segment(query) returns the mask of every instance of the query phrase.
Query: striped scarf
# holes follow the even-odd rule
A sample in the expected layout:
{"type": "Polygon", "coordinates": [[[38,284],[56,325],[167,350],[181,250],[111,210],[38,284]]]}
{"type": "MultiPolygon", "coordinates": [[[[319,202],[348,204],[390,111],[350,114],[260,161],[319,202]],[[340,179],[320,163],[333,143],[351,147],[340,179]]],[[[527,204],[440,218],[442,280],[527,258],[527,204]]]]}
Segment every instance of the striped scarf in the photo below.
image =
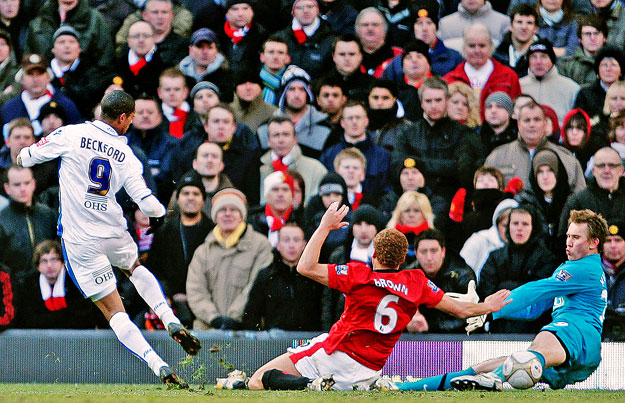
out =
{"type": "Polygon", "coordinates": [[[272,74],[263,66],[260,72],[260,77],[263,82],[264,87],[262,92],[263,96],[263,100],[267,103],[273,105],[277,105],[277,91],[281,84],[281,79],[283,74],[286,69],[286,66],[282,68],[278,74],[272,74]]]}

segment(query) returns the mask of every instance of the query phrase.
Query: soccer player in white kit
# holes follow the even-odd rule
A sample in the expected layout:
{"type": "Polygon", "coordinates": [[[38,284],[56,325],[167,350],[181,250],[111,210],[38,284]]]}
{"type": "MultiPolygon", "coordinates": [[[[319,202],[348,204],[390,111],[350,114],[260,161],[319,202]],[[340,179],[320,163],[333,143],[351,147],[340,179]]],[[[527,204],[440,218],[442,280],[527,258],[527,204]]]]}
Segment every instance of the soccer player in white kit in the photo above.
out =
{"type": "Polygon", "coordinates": [[[116,286],[112,265],[118,267],[128,276],[140,295],[163,322],[170,334],[188,354],[196,355],[201,347],[199,340],[182,325],[166,301],[159,283],[152,273],[138,261],[137,247],[128,232],[121,208],[116,201],[115,195],[122,186],[140,209],[148,216],[153,230],[162,224],[166,210],[146,185],[142,177],[142,166],[129,147],[124,135],[132,122],[135,112],[135,103],[130,95],[122,91],[111,91],[101,101],[101,120],[61,127],[35,144],[20,151],[16,164],[27,167],[60,157],[59,176],[60,192],[58,234],[61,238],[68,273],[86,298],[91,298],[105,316],[120,342],[133,353],[145,362],[164,383],[187,387],[152,348],[126,313],[116,286]]]}

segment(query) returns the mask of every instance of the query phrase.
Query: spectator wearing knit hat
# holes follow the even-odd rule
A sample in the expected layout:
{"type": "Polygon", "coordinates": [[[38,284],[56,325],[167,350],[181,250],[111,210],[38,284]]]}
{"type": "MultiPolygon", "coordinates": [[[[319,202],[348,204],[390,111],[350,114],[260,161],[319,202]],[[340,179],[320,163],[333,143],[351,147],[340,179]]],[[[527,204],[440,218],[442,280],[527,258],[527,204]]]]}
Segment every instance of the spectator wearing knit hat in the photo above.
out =
{"type": "Polygon", "coordinates": [[[214,84],[219,88],[222,101],[228,102],[232,102],[232,75],[229,67],[229,63],[218,45],[219,41],[217,35],[211,30],[207,28],[202,28],[195,31],[191,36],[188,49],[188,55],[179,62],[178,67],[187,78],[187,85],[191,88],[199,82],[204,81],[210,82],[214,84]]]}
{"type": "Polygon", "coordinates": [[[65,125],[67,121],[67,115],[65,111],[62,106],[53,101],[51,101],[40,109],[38,120],[41,122],[43,132],[43,136],[46,136],[54,131],[60,127],[65,125]]]}
{"type": "Polygon", "coordinates": [[[487,97],[485,104],[484,121],[479,132],[482,144],[485,148],[486,152],[489,153],[498,146],[511,142],[517,138],[517,126],[516,121],[512,119],[514,108],[514,103],[508,94],[504,92],[494,92],[487,97]]]}
{"type": "MultiPolygon", "coordinates": [[[[307,72],[295,65],[290,65],[282,76],[281,87],[281,95],[278,102],[278,106],[282,112],[294,122],[296,135],[303,154],[312,158],[316,158],[320,156],[330,132],[330,125],[327,120],[327,115],[319,111],[313,106],[314,98],[310,83],[311,79],[307,72]]],[[[262,150],[268,149],[268,126],[264,124],[258,128],[258,136],[262,150]]]]}
{"type": "Polygon", "coordinates": [[[319,17],[319,6],[317,0],[294,0],[292,7],[292,20],[290,26],[276,33],[276,35],[282,38],[287,42],[288,50],[292,63],[302,68],[315,78],[319,77],[331,62],[331,49],[335,36],[331,28],[328,23],[319,17]]]}
{"type": "Polygon", "coordinates": [[[540,39],[532,44],[528,49],[527,54],[529,61],[529,70],[528,75],[519,80],[523,94],[531,95],[539,104],[544,104],[552,108],[557,114],[559,123],[561,123],[566,113],[572,109],[578,92],[580,88],[579,84],[567,77],[561,76],[555,66],[556,60],[556,56],[552,44],[546,39],[540,39]]]}
{"type": "Polygon", "coordinates": [[[609,45],[601,48],[594,59],[594,71],[597,77],[593,83],[585,86],[579,91],[573,107],[582,109],[593,119],[597,116],[601,116],[606,95],[607,89],[616,81],[622,80],[625,69],[625,55],[622,50],[609,45]]]}
{"type": "Polygon", "coordinates": [[[230,104],[235,114],[235,118],[238,123],[244,123],[255,133],[259,126],[268,121],[278,108],[264,101],[262,93],[262,87],[263,83],[257,71],[253,70],[243,69],[236,72],[234,76],[234,83],[235,93],[233,102],[230,104]]]}
{"type": "Polygon", "coordinates": [[[258,232],[268,237],[269,241],[274,248],[277,243],[279,230],[289,221],[296,221],[302,226],[301,209],[294,210],[293,206],[294,186],[294,178],[285,172],[277,171],[265,177],[263,181],[264,198],[267,204],[262,205],[253,211],[248,218],[248,223],[258,232]]]}
{"type": "MultiPolygon", "coordinates": [[[[350,206],[350,210],[343,221],[349,222],[353,213],[347,194],[348,193],[347,186],[344,179],[340,175],[335,172],[328,172],[321,181],[318,194],[312,197],[305,210],[306,233],[309,237],[319,225],[322,217],[330,204],[335,201],[342,205],[350,206]]],[[[349,228],[345,227],[331,232],[329,237],[327,238],[321,251],[321,260],[327,261],[331,253],[344,242],[349,232],[349,228]]]]}
{"type": "Polygon", "coordinates": [[[415,191],[425,194],[430,200],[433,212],[436,216],[443,215],[449,210],[449,206],[443,197],[433,194],[432,190],[427,184],[427,180],[424,175],[425,167],[422,160],[408,156],[402,160],[396,161],[393,165],[389,179],[392,186],[391,190],[383,195],[378,208],[384,215],[386,220],[389,220],[402,194],[409,191],[415,191]]]}
{"type": "Polygon", "coordinates": [[[406,117],[406,100],[413,113],[416,112],[415,116],[419,116],[422,112],[418,98],[418,91],[412,87],[405,84],[398,84],[389,80],[380,79],[371,87],[368,98],[368,108],[367,112],[369,120],[369,128],[374,142],[385,149],[390,153],[394,152],[396,138],[400,131],[409,125],[410,121],[406,117]]]}
{"type": "Polygon", "coordinates": [[[222,329],[240,329],[244,309],[253,283],[259,271],[270,264],[272,260],[271,246],[266,236],[262,235],[246,224],[247,206],[245,195],[236,189],[224,189],[213,197],[211,216],[216,225],[206,238],[205,242],[197,248],[189,265],[186,286],[188,304],[196,318],[193,327],[197,331],[211,328],[222,329]]]}
{"type": "Polygon", "coordinates": [[[303,155],[301,149],[297,143],[297,138],[294,131],[294,126],[291,120],[283,116],[277,116],[270,119],[268,123],[268,142],[270,149],[261,158],[260,177],[261,175],[261,203],[265,203],[263,180],[271,173],[277,171],[287,172],[288,171],[296,171],[301,175],[305,185],[306,192],[303,204],[307,204],[312,197],[317,194],[318,188],[321,180],[328,170],[317,160],[303,155]]]}
{"type": "MultiPolygon", "coordinates": [[[[431,70],[432,74],[442,76],[446,74],[452,70],[463,61],[463,57],[455,50],[446,47],[443,42],[437,37],[439,5],[436,0],[421,0],[419,4],[416,17],[412,26],[413,34],[412,39],[420,40],[426,43],[429,49],[431,70]]],[[[398,56],[391,63],[384,72],[383,77],[395,80],[403,74],[402,57],[398,56]]]]}
{"type": "Polygon", "coordinates": [[[80,45],[78,32],[72,27],[68,25],[63,25],[53,34],[53,46],[51,51],[54,57],[50,62],[50,67],[53,73],[52,85],[76,104],[82,116],[90,117],[93,109],[105,92],[107,75],[100,69],[88,55],[83,55],[80,45]]]}
{"type": "MultiPolygon", "coordinates": [[[[365,204],[352,214],[352,218],[350,222],[349,231],[344,243],[334,250],[331,255],[328,262],[331,264],[346,264],[352,262],[361,262],[371,266],[372,257],[374,252],[373,239],[378,232],[384,229],[387,220],[382,213],[373,206],[365,204]]],[[[344,310],[345,299],[344,295],[340,291],[328,288],[324,288],[322,298],[321,318],[323,330],[327,330],[339,319],[344,310]]]]}
{"type": "Polygon", "coordinates": [[[237,70],[244,67],[255,69],[259,69],[259,60],[258,55],[261,49],[263,43],[267,36],[264,28],[255,21],[255,9],[256,1],[252,0],[227,0],[225,8],[226,10],[226,19],[224,25],[216,31],[219,42],[219,48],[226,57],[233,70],[237,70]]]}
{"type": "Polygon", "coordinates": [[[153,238],[151,248],[146,261],[146,266],[154,273],[158,274],[166,296],[172,301],[172,305],[182,322],[187,326],[191,326],[194,318],[187,304],[186,285],[189,264],[198,246],[202,244],[214,225],[208,216],[202,209],[205,204],[206,194],[201,176],[196,171],[191,171],[178,180],[177,189],[174,195],[179,210],[165,220],[163,226],[156,231],[153,238]]]}

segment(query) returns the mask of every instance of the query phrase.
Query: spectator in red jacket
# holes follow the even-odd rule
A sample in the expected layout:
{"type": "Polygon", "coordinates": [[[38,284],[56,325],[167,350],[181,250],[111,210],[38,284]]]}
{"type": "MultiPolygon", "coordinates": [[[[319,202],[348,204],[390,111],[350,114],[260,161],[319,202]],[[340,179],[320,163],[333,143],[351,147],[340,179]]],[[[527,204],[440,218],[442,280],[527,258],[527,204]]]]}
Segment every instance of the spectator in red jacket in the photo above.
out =
{"type": "Polygon", "coordinates": [[[517,74],[510,68],[503,65],[492,58],[493,50],[493,42],[487,27],[483,24],[477,23],[465,28],[464,35],[463,56],[467,59],[453,70],[443,77],[449,83],[460,81],[470,85],[479,97],[482,122],[484,118],[484,106],[486,98],[493,92],[502,91],[506,93],[513,99],[522,93],[517,74]]]}

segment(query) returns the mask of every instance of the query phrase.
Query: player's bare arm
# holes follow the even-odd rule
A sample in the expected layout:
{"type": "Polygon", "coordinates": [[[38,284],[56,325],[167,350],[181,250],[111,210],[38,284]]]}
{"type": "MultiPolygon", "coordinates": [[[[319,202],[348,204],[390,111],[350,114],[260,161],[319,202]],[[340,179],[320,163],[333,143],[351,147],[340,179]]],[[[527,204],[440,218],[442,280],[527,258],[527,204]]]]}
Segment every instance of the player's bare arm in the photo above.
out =
{"type": "Polygon", "coordinates": [[[486,298],[484,302],[480,303],[475,303],[456,300],[446,295],[444,295],[441,301],[435,307],[435,308],[457,317],[464,318],[486,314],[498,311],[513,300],[508,299],[511,291],[503,289],[505,290],[500,290],[486,298]]]}
{"type": "Polygon", "coordinates": [[[324,285],[328,285],[328,273],[327,264],[320,264],[319,259],[321,248],[327,237],[330,231],[342,228],[350,224],[342,221],[349,211],[348,207],[344,205],[339,208],[339,202],[333,202],[324,214],[320,223],[307,244],[301,256],[296,270],[301,274],[324,285]]]}

